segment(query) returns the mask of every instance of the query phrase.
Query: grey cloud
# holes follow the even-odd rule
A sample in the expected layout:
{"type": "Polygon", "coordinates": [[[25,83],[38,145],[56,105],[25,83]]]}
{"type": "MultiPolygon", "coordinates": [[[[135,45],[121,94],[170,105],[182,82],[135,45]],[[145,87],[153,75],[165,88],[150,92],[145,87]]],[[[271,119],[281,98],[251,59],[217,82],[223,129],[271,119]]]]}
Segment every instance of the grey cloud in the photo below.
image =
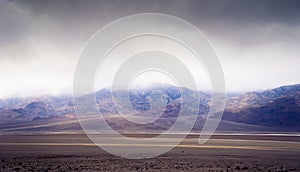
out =
{"type": "MultiPolygon", "coordinates": [[[[44,68],[46,74],[51,72],[64,73],[70,77],[78,55],[81,49],[90,36],[103,26],[118,18],[138,13],[152,12],[168,14],[183,18],[200,28],[208,37],[220,53],[221,59],[224,63],[224,70],[233,82],[231,85],[235,85],[235,80],[240,79],[240,88],[247,84],[243,71],[247,66],[246,62],[250,57],[265,63],[275,61],[271,58],[276,56],[278,63],[282,63],[280,71],[271,67],[265,77],[274,78],[274,73],[283,72],[276,82],[268,81],[268,87],[281,81],[300,82],[299,77],[291,73],[296,70],[300,55],[297,47],[300,41],[300,1],[296,0],[173,0],[149,0],[145,1],[139,0],[64,0],[16,0],[8,1],[2,0],[0,4],[0,60],[6,61],[6,67],[0,62],[0,68],[6,68],[17,72],[22,64],[30,63],[35,66],[44,68]],[[238,66],[237,70],[228,71],[227,68],[234,69],[238,66]],[[69,66],[67,67],[61,66],[57,67],[57,64],[69,66]]],[[[252,65],[247,74],[253,78],[252,71],[264,73],[264,68],[252,65]]],[[[7,88],[14,84],[17,79],[17,73],[15,78],[11,77],[11,84],[7,88]]],[[[7,76],[8,72],[0,71],[0,76],[7,76]]],[[[251,88],[262,87],[265,83],[258,85],[251,88]]],[[[31,72],[36,76],[40,73],[31,72]]],[[[41,82],[36,79],[36,83],[41,82]]],[[[63,77],[62,81],[67,79],[63,77]]]]}
{"type": "Polygon", "coordinates": [[[28,20],[25,16],[21,16],[23,15],[18,11],[16,9],[13,4],[8,3],[5,1],[0,1],[0,26],[1,24],[0,31],[1,37],[0,42],[0,46],[3,46],[3,44],[11,43],[12,42],[17,44],[19,40],[24,38],[23,36],[29,32],[27,27],[26,27],[28,20]]]}
{"type": "MultiPolygon", "coordinates": [[[[252,36],[248,37],[244,35],[251,35],[256,32],[261,32],[261,29],[268,31],[270,25],[283,25],[287,28],[300,25],[300,1],[294,0],[254,0],[250,1],[232,0],[225,0],[221,1],[217,0],[190,0],[186,1],[178,0],[151,0],[147,1],[133,0],[115,0],[107,1],[89,0],[85,1],[75,0],[61,0],[47,1],[32,0],[24,1],[18,0],[13,2],[19,7],[27,9],[35,18],[31,19],[36,21],[31,21],[35,27],[33,30],[38,33],[38,28],[44,24],[50,24],[45,28],[41,27],[41,29],[46,29],[43,34],[48,33],[53,39],[57,34],[63,41],[74,42],[74,39],[85,39],[99,28],[113,20],[128,15],[145,12],[157,12],[169,14],[184,18],[197,26],[206,33],[214,36],[222,34],[223,37],[229,35],[239,42],[246,40],[248,44],[252,42],[256,43],[252,36]],[[38,20],[45,15],[49,21],[44,22],[38,20]],[[235,33],[238,35],[231,35],[235,33]],[[55,34],[54,37],[51,33],[55,34]]],[[[261,39],[266,35],[261,35],[261,39]]]]}
{"type": "Polygon", "coordinates": [[[185,1],[179,0],[151,0],[147,1],[133,0],[108,0],[104,1],[92,0],[83,1],[77,0],[67,0],[59,1],[61,0],[47,1],[32,0],[24,1],[19,0],[15,2],[31,10],[37,15],[43,13],[48,13],[55,12],[58,17],[72,17],[72,14],[78,14],[90,17],[94,15],[104,18],[116,16],[141,12],[161,12],[175,15],[176,14],[187,17],[205,21],[206,20],[226,20],[234,22],[255,22],[260,21],[285,22],[291,24],[299,22],[300,10],[299,12],[300,1],[294,0],[253,0],[249,1],[243,0],[189,0],[185,1]]]}

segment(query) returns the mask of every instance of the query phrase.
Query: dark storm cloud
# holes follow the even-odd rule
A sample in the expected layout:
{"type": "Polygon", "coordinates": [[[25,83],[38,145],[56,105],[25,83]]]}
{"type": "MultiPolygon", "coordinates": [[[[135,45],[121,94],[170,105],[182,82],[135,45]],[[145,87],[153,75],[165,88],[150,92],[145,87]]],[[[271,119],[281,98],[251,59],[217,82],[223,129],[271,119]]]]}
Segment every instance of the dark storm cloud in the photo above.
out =
{"type": "MultiPolygon", "coordinates": [[[[8,10],[0,10],[7,15],[0,15],[6,19],[1,20],[2,30],[5,30],[6,35],[6,39],[1,39],[2,42],[7,42],[9,38],[13,39],[18,38],[22,39],[22,34],[28,34],[28,29],[38,35],[41,29],[47,29],[42,34],[48,33],[57,35],[64,41],[74,42],[74,35],[78,35],[78,39],[85,38],[97,29],[115,19],[132,14],[147,12],[156,12],[169,14],[184,18],[197,26],[208,34],[223,34],[223,36],[229,35],[237,31],[251,29],[257,25],[264,25],[277,23],[289,26],[299,25],[300,21],[300,1],[294,0],[254,0],[250,1],[242,0],[199,0],[150,0],[146,1],[134,0],[118,0],[106,1],[90,0],[86,1],[74,0],[55,0],[51,1],[41,0],[28,0],[26,1],[19,0],[15,1],[6,1],[9,5],[24,11],[21,15],[10,12],[4,12],[8,10]],[[52,21],[43,23],[43,20],[50,20],[52,21]],[[43,28],[41,25],[47,25],[47,28],[43,28]],[[3,23],[5,20],[10,22],[3,23]]],[[[248,43],[253,42],[251,33],[247,33],[239,32],[244,35],[236,36],[238,42],[247,40],[248,43]]]]}
{"type": "Polygon", "coordinates": [[[79,13],[83,15],[90,16],[102,14],[102,18],[109,17],[113,18],[116,15],[133,14],[139,12],[162,12],[172,14],[177,14],[189,17],[195,17],[204,21],[213,19],[218,20],[227,20],[237,22],[251,22],[264,21],[283,22],[291,24],[299,22],[300,10],[299,11],[300,1],[296,0],[221,0],[185,0],[187,1],[179,0],[150,0],[146,1],[136,0],[105,0],[107,1],[92,0],[82,1],[78,0],[60,1],[62,0],[46,1],[33,0],[23,1],[13,1],[27,8],[28,8],[37,15],[47,12],[55,12],[56,15],[60,17],[72,17],[74,13],[79,13]]]}
{"type": "Polygon", "coordinates": [[[56,91],[72,85],[72,73],[79,53],[90,36],[103,26],[118,18],[138,13],[163,13],[173,15],[184,19],[195,25],[206,34],[218,52],[222,63],[230,90],[253,89],[271,87],[286,84],[299,83],[298,66],[300,62],[300,55],[298,46],[300,41],[300,0],[294,0],[105,0],[50,0],[14,0],[8,1],[2,0],[0,6],[0,78],[5,81],[0,90],[0,95],[5,95],[9,92],[23,91],[27,89],[43,88],[56,91]],[[52,83],[64,83],[61,87],[52,83]],[[254,78],[249,84],[247,78],[254,78]],[[18,84],[25,87],[21,89],[18,84]]]}
{"type": "MultiPolygon", "coordinates": [[[[268,23],[280,23],[290,25],[297,25],[300,21],[300,1],[294,0],[251,0],[253,1],[239,0],[222,1],[216,0],[189,0],[185,1],[181,0],[150,0],[146,1],[134,0],[122,0],[106,1],[90,0],[86,1],[74,0],[56,0],[50,1],[42,0],[29,0],[25,1],[20,0],[16,1],[3,1],[1,7],[1,31],[5,37],[1,42],[9,41],[8,39],[22,38],[22,34],[27,34],[30,27],[35,23],[48,24],[38,20],[42,17],[45,16],[56,22],[52,24],[66,34],[74,32],[84,32],[95,27],[99,27],[117,18],[137,13],[148,12],[157,12],[169,14],[181,17],[197,25],[205,30],[218,30],[218,27],[239,27],[246,24],[253,23],[261,24],[268,23]],[[85,26],[84,31],[80,30],[85,26]]],[[[49,26],[50,29],[54,26],[49,26]]]]}
{"type": "Polygon", "coordinates": [[[1,47],[2,43],[6,43],[18,41],[18,40],[23,39],[23,36],[28,33],[27,26],[26,28],[27,20],[29,20],[25,17],[23,17],[16,13],[14,9],[14,6],[4,1],[0,1],[0,26],[1,24],[0,31],[1,37],[0,41],[0,45],[1,47]]]}

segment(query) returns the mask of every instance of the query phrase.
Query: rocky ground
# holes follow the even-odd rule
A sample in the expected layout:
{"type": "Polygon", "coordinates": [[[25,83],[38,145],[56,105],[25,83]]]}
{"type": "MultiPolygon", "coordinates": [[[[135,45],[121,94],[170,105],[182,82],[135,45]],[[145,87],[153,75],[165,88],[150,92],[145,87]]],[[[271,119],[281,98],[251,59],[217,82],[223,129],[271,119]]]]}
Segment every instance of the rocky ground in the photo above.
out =
{"type": "MultiPolygon", "coordinates": [[[[233,145],[237,148],[225,147],[231,142],[221,139],[216,139],[209,142],[203,147],[186,147],[184,143],[167,153],[154,158],[134,160],[130,159],[126,159],[114,156],[102,150],[96,146],[64,145],[66,146],[42,145],[29,145],[33,141],[43,143],[50,141],[55,137],[57,142],[59,141],[57,136],[11,136],[13,140],[8,140],[10,136],[0,136],[0,171],[58,171],[120,171],[124,172],[129,171],[170,171],[174,172],[179,171],[217,171],[221,172],[240,171],[278,171],[300,171],[300,151],[299,142],[293,142],[291,138],[286,138],[290,141],[281,141],[287,139],[280,137],[279,142],[275,141],[267,142],[253,142],[244,141],[239,144],[237,140],[233,145]],[[14,140],[28,144],[24,145],[9,145],[9,142],[14,140]],[[249,144],[255,147],[243,147],[249,144]],[[267,147],[262,147],[264,145],[267,147]]],[[[63,138],[68,139],[71,143],[88,141],[82,137],[74,138],[74,136],[64,136],[63,138]]]]}

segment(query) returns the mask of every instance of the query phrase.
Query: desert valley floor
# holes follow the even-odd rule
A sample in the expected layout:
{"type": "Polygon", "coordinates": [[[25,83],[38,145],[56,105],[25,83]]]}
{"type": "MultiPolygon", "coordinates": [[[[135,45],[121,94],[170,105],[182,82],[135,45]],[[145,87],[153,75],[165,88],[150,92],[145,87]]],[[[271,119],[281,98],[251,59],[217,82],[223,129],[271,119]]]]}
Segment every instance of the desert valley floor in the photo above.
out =
{"type": "MultiPolygon", "coordinates": [[[[202,145],[197,144],[198,139],[198,135],[190,135],[179,145],[167,153],[154,158],[134,160],[122,158],[111,155],[92,143],[85,134],[32,134],[26,135],[11,134],[7,135],[0,135],[0,171],[174,171],[273,171],[300,171],[300,135],[214,135],[209,141],[202,145]]],[[[121,144],[113,146],[118,146],[126,148],[127,147],[121,144]]],[[[137,135],[134,137],[147,137],[144,135],[137,135]]]]}

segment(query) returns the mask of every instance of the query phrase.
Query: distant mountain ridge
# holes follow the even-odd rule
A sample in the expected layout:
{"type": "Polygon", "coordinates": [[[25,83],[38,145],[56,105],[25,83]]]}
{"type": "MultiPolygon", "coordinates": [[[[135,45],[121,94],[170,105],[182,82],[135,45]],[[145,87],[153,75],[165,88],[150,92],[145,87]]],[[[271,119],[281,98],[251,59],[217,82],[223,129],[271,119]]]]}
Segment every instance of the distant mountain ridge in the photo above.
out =
{"type": "Polygon", "coordinates": [[[294,129],[299,130],[300,126],[300,85],[294,85],[292,86],[285,86],[273,89],[260,92],[251,92],[234,97],[230,98],[227,104],[226,109],[223,115],[223,119],[231,121],[243,123],[248,124],[261,125],[271,127],[277,127],[294,129]]]}
{"type": "MultiPolygon", "coordinates": [[[[226,107],[224,112],[221,126],[221,130],[231,129],[252,130],[296,131],[300,132],[300,84],[296,85],[284,86],[273,89],[257,92],[249,92],[242,94],[233,94],[227,97],[226,107]]],[[[34,98],[22,98],[0,99],[0,126],[4,128],[13,124],[22,125],[26,123],[28,124],[49,123],[53,122],[64,121],[56,125],[65,125],[57,128],[68,129],[80,129],[78,122],[76,122],[76,116],[74,110],[72,97],[66,96],[54,97],[54,95],[34,98]]],[[[132,106],[136,111],[138,115],[145,115],[151,107],[150,100],[154,90],[159,90],[161,94],[166,100],[166,105],[163,116],[165,118],[170,118],[170,122],[177,117],[181,107],[181,101],[191,102],[195,102],[195,95],[199,94],[199,117],[197,123],[201,126],[195,126],[195,128],[201,129],[210,107],[211,96],[207,93],[194,91],[187,88],[181,88],[187,96],[186,100],[182,100],[181,96],[180,89],[174,86],[168,85],[161,85],[154,88],[149,88],[127,91],[121,90],[115,91],[113,94],[120,96],[128,96],[132,106]]],[[[102,114],[108,116],[117,114],[112,98],[112,94],[109,89],[103,89],[95,92],[96,101],[102,114]]],[[[117,120],[112,123],[117,128],[123,128],[133,126],[117,120]]],[[[160,128],[165,128],[165,123],[157,123],[153,126],[148,126],[148,128],[155,129],[155,127],[160,128]]],[[[191,107],[186,109],[183,113],[188,117],[190,113],[196,111],[191,107]]],[[[128,107],[121,107],[126,109],[128,107]]]]}
{"type": "Polygon", "coordinates": [[[235,96],[229,97],[229,101],[227,101],[226,108],[229,109],[243,108],[249,106],[256,106],[263,105],[267,103],[275,100],[279,98],[288,97],[295,97],[298,101],[300,98],[300,84],[296,84],[298,85],[292,85],[279,87],[274,89],[262,91],[260,92],[249,92],[235,96]]]}

